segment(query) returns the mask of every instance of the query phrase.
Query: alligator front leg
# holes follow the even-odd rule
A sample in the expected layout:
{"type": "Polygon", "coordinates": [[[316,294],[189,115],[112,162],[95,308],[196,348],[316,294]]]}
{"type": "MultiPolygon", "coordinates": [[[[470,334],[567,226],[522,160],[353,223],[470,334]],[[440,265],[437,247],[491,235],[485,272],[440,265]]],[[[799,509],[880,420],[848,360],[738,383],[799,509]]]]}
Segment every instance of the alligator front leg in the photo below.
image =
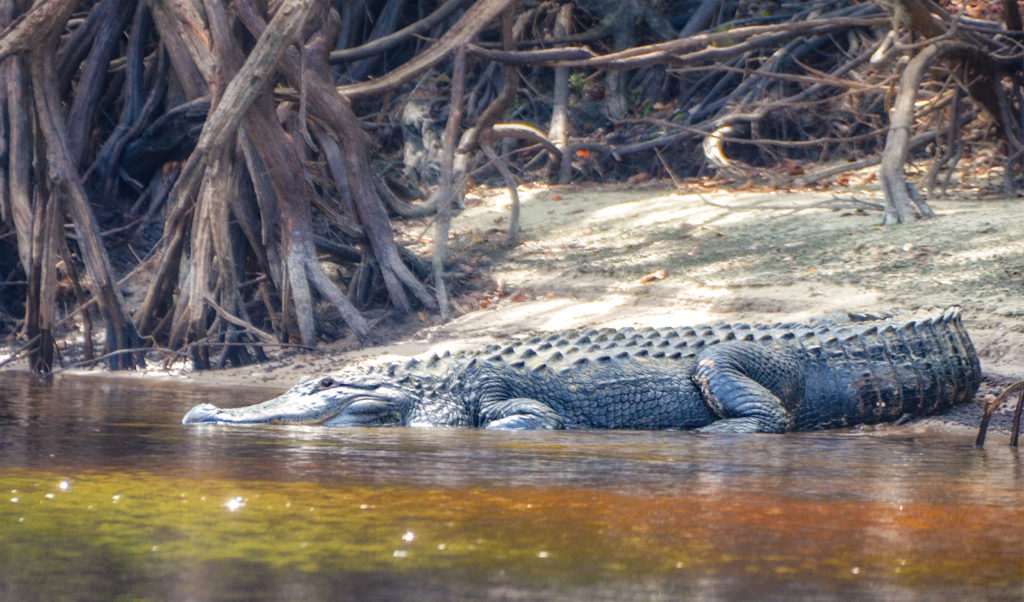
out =
{"type": "Polygon", "coordinates": [[[564,423],[561,417],[548,405],[535,399],[527,398],[515,398],[494,402],[484,403],[481,409],[479,420],[479,426],[492,429],[564,429],[564,423]]]}
{"type": "Polygon", "coordinates": [[[780,346],[770,346],[744,341],[718,343],[697,355],[697,366],[691,379],[698,386],[705,401],[722,419],[700,429],[704,432],[787,432],[794,428],[793,411],[804,395],[804,374],[792,352],[780,346]]]}

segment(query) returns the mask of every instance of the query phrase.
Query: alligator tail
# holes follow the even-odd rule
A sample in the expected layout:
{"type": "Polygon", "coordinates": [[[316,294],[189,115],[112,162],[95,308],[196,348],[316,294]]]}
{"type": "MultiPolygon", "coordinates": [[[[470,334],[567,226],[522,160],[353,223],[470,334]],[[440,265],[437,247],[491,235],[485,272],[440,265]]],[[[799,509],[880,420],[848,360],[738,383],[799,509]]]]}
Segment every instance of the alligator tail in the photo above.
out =
{"type": "Polygon", "coordinates": [[[980,383],[981,373],[977,354],[963,325],[960,307],[951,307],[938,315],[899,322],[890,321],[849,323],[838,328],[805,332],[799,336],[800,343],[812,358],[805,401],[797,421],[797,428],[822,428],[858,423],[876,423],[932,414],[972,399],[980,383]]]}

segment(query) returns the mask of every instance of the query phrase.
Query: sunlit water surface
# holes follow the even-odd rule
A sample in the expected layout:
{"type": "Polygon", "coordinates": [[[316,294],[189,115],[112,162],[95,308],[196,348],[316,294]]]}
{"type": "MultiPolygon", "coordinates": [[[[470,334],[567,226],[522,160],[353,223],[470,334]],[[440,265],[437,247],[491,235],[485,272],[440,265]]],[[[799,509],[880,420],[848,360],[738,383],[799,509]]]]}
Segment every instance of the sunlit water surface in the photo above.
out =
{"type": "Polygon", "coordinates": [[[496,432],[448,429],[334,429],[318,427],[179,425],[183,412],[200,401],[239,406],[268,397],[267,390],[217,389],[149,381],[67,377],[41,386],[25,375],[0,373],[0,599],[499,599],[860,598],[1024,597],[1024,474],[1017,453],[995,444],[982,451],[972,449],[970,435],[916,435],[903,427],[788,435],[715,436],[678,432],[496,432]]]}

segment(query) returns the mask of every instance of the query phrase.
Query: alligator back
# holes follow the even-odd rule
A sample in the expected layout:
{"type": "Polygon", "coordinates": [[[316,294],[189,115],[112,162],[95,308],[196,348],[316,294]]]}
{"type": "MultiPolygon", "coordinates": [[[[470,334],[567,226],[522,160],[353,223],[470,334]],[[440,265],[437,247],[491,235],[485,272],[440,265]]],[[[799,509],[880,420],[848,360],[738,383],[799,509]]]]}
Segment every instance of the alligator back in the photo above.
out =
{"type": "Polygon", "coordinates": [[[906,416],[925,416],[971,400],[980,384],[981,372],[977,353],[962,323],[960,307],[951,307],[940,314],[914,315],[905,318],[851,314],[835,315],[806,324],[751,325],[740,323],[687,327],[600,329],[559,333],[487,347],[476,355],[531,371],[548,368],[568,373],[591,361],[649,358],[658,362],[677,360],[681,369],[692,369],[692,360],[707,348],[727,341],[746,341],[792,348],[801,361],[805,382],[804,396],[794,409],[797,430],[830,428],[856,424],[894,421],[906,416]]]}

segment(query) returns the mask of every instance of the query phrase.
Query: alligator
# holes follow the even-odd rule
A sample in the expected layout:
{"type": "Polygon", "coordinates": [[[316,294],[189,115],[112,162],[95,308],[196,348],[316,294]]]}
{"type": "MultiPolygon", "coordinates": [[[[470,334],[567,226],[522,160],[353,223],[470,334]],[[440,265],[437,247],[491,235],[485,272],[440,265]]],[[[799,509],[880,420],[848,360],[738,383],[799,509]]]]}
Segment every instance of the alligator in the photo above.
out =
{"type": "Polygon", "coordinates": [[[274,399],[244,407],[224,409],[200,403],[184,416],[182,423],[278,423],[338,426],[455,426],[518,429],[696,429],[713,432],[786,432],[898,421],[936,413],[972,399],[982,379],[978,356],[962,322],[960,307],[950,307],[941,313],[907,318],[846,314],[801,324],[752,325],[732,324],[671,328],[590,329],[524,339],[475,351],[367,366],[306,380],[274,399]]]}

